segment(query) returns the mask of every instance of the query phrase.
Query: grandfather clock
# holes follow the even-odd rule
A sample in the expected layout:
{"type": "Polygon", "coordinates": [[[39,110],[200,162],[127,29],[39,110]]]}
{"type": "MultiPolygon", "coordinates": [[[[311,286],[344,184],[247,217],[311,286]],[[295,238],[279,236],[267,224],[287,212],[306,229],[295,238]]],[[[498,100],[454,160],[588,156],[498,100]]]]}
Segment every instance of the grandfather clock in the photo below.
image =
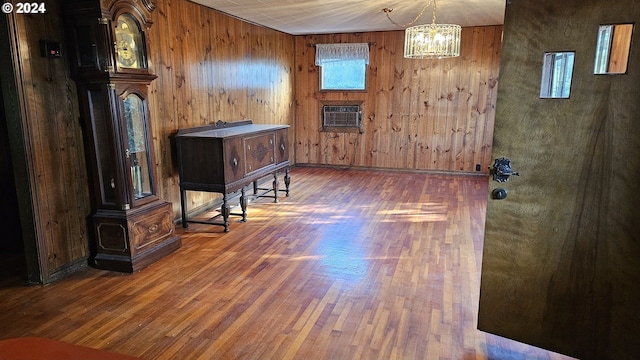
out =
{"type": "Polygon", "coordinates": [[[92,251],[94,265],[98,268],[126,272],[134,272],[179,248],[182,240],[175,233],[172,205],[157,196],[157,184],[148,100],[148,87],[156,77],[149,69],[147,33],[151,25],[150,16],[155,6],[150,0],[74,0],[63,2],[64,20],[68,39],[73,77],[77,85],[81,115],[83,119],[87,161],[92,181],[93,213],[91,223],[95,241],[92,251]]]}

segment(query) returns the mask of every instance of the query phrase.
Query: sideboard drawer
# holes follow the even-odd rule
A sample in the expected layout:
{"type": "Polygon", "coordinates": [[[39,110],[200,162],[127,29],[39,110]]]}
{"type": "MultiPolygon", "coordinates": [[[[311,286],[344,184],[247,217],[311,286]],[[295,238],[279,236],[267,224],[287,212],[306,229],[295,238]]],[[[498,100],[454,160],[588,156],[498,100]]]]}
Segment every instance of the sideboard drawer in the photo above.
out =
{"type": "MultiPolygon", "coordinates": [[[[225,183],[232,183],[241,179],[245,176],[245,161],[243,153],[243,140],[239,137],[233,137],[222,140],[224,141],[222,146],[225,158],[224,167],[224,175],[225,183]]],[[[198,164],[202,167],[208,167],[204,164],[198,164]]],[[[214,171],[220,171],[220,169],[214,169],[214,171]]]]}
{"type": "Polygon", "coordinates": [[[245,152],[246,157],[245,168],[246,175],[270,165],[275,164],[275,132],[270,132],[268,133],[244,138],[245,152]]]}
{"type": "Polygon", "coordinates": [[[281,129],[276,131],[276,137],[277,143],[276,152],[277,156],[276,163],[279,164],[289,160],[289,148],[288,133],[288,129],[281,129]]]}

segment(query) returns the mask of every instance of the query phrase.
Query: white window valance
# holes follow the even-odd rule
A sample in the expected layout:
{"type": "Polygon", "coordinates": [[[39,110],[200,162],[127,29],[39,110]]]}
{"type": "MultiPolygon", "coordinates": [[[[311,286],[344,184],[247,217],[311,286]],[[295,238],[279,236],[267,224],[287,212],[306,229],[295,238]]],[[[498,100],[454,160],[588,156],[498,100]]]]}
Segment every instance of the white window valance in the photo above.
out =
{"type": "Polygon", "coordinates": [[[350,60],[364,60],[365,64],[369,64],[369,43],[336,43],[334,44],[316,44],[316,60],[315,62],[317,66],[321,66],[326,63],[331,62],[350,60]]]}

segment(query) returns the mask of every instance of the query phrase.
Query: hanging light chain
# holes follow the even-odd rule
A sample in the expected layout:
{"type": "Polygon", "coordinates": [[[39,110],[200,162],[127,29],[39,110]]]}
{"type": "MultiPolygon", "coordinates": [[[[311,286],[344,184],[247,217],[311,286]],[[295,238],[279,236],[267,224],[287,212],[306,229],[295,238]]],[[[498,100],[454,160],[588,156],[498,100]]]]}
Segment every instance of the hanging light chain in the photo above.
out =
{"type": "Polygon", "coordinates": [[[432,25],[434,25],[435,27],[436,21],[436,0],[433,0],[433,6],[432,21],[432,25]]]}
{"type": "Polygon", "coordinates": [[[405,28],[409,27],[416,23],[420,17],[422,17],[425,12],[433,1],[433,5],[432,22],[434,25],[436,21],[436,0],[429,0],[416,17],[410,22],[401,24],[395,21],[391,18],[389,14],[394,10],[390,8],[383,9],[389,21],[396,25],[400,27],[405,28]]]}

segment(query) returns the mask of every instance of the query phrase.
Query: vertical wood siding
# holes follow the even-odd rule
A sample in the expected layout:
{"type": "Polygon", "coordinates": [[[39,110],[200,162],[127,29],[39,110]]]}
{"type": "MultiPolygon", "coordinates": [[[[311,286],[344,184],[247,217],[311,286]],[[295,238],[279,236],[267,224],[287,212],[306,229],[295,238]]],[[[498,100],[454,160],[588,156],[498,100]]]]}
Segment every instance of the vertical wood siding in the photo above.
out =
{"type": "Polygon", "coordinates": [[[66,271],[70,264],[83,264],[88,255],[88,240],[86,219],[90,212],[89,191],[75,84],[69,79],[69,65],[65,57],[55,58],[45,58],[40,55],[39,39],[47,39],[64,43],[61,21],[56,1],[47,2],[47,13],[35,15],[6,15],[11,37],[11,54],[2,54],[12,57],[18,92],[22,108],[22,119],[8,119],[9,127],[21,127],[21,135],[27,164],[13,164],[26,167],[29,178],[18,180],[29,182],[30,199],[20,198],[20,204],[33,209],[38,247],[38,256],[41,266],[40,279],[30,277],[31,281],[50,281],[66,271]]]}
{"type": "MultiPolygon", "coordinates": [[[[151,69],[158,76],[150,88],[151,129],[156,153],[160,197],[173,203],[175,217],[179,215],[179,180],[175,161],[172,137],[178,129],[212,123],[221,120],[253,119],[256,123],[291,124],[293,117],[293,36],[249,24],[185,0],[158,2],[149,36],[151,69]]],[[[75,85],[70,78],[58,1],[47,2],[47,14],[9,16],[15,72],[25,109],[25,117],[22,124],[29,177],[32,196],[39,256],[43,260],[44,282],[49,281],[72,264],[83,263],[90,253],[87,220],[91,212],[88,182],[75,85]],[[52,59],[40,57],[38,39],[48,39],[62,42],[63,57],[52,59]]],[[[197,207],[211,199],[205,194],[194,194],[191,201],[197,207]]]]}
{"type": "Polygon", "coordinates": [[[492,134],[497,90],[502,26],[462,28],[461,56],[453,59],[427,60],[404,59],[403,55],[404,35],[403,31],[301,36],[295,38],[296,99],[295,163],[309,164],[465,172],[475,172],[476,163],[481,165],[481,171],[487,173],[491,160],[492,134]],[[315,43],[337,43],[342,42],[371,42],[366,92],[319,91],[319,69],[315,64],[315,43]],[[363,101],[363,133],[321,132],[321,101],[363,101]]]}
{"type": "MultiPolygon", "coordinates": [[[[463,29],[462,57],[438,61],[403,59],[402,54],[402,31],[296,37],[247,23],[185,0],[158,1],[149,35],[151,68],[158,77],[150,87],[151,130],[155,147],[159,196],[173,204],[174,216],[179,217],[179,181],[172,137],[178,129],[225,121],[251,119],[256,123],[291,125],[292,162],[314,164],[454,171],[473,171],[478,162],[486,172],[490,154],[501,35],[501,26],[463,29]],[[372,48],[367,93],[318,92],[318,69],[314,64],[314,42],[376,42],[372,48]],[[364,100],[364,134],[320,132],[320,100],[364,100]]],[[[84,260],[90,252],[86,221],[91,212],[86,168],[75,86],[70,79],[58,2],[47,2],[47,14],[34,16],[12,16],[16,70],[25,106],[24,133],[40,253],[46,263],[48,276],[84,260]],[[40,57],[38,40],[44,38],[62,42],[63,58],[53,59],[40,57]]],[[[188,200],[190,208],[211,202],[215,194],[191,193],[188,200]]]]}
{"type": "MultiPolygon", "coordinates": [[[[158,77],[151,85],[150,107],[159,179],[159,193],[164,199],[173,203],[175,217],[180,211],[179,179],[172,136],[180,129],[215,123],[219,120],[230,121],[249,119],[261,124],[293,124],[293,36],[244,22],[210,9],[188,1],[173,1],[159,1],[153,16],[153,24],[150,31],[151,65],[154,72],[158,77]]],[[[218,195],[209,193],[188,192],[188,207],[194,209],[215,199],[218,195]]]]}

